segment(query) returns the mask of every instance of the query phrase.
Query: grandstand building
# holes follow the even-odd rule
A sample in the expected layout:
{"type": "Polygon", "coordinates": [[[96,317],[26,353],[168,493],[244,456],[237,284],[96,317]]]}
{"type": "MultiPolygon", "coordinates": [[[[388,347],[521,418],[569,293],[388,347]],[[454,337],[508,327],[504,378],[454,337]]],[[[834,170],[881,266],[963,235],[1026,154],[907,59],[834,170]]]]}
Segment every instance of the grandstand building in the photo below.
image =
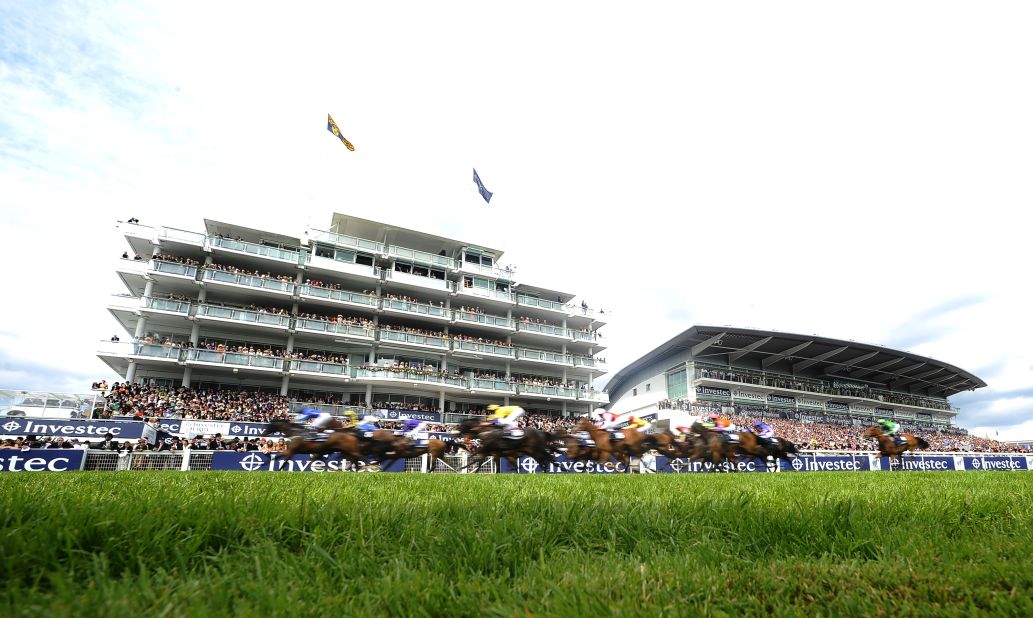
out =
{"type": "Polygon", "coordinates": [[[959,411],[951,406],[948,397],[959,392],[986,386],[983,381],[970,373],[940,361],[885,347],[829,338],[750,329],[695,325],[619,371],[607,386],[612,410],[621,413],[676,415],[681,411],[697,413],[717,407],[732,407],[790,418],[848,424],[870,423],[875,418],[891,418],[908,426],[934,430],[949,427],[959,411]]]}
{"type": "Polygon", "coordinates": [[[329,230],[309,229],[302,238],[206,219],[204,233],[121,223],[129,248],[115,270],[129,292],[118,296],[108,309],[130,336],[128,341],[106,343],[98,357],[128,381],[206,388],[231,386],[276,392],[300,401],[323,401],[454,412],[481,410],[490,403],[517,404],[533,412],[580,414],[606,403],[606,395],[591,388],[593,380],[606,372],[599,332],[606,318],[570,294],[521,282],[513,268],[499,266],[502,251],[342,214],[334,214],[329,230]]]}

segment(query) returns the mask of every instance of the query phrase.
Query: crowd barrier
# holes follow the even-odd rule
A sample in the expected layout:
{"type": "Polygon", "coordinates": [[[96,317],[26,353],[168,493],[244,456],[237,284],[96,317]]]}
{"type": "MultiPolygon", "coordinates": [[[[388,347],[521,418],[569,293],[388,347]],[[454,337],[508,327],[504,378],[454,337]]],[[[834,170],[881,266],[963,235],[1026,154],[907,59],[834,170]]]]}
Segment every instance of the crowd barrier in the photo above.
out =
{"type": "MultiPolygon", "coordinates": [[[[174,452],[124,452],[77,449],[2,449],[0,453],[0,472],[29,471],[126,470],[196,470],[320,472],[350,471],[355,468],[335,454],[321,461],[300,454],[289,461],[279,460],[261,452],[208,451],[190,450],[174,452]]],[[[759,459],[741,460],[734,471],[750,473],[825,471],[884,471],[894,469],[887,458],[867,453],[825,451],[808,453],[772,468],[759,459]]],[[[903,470],[936,471],[1033,471],[1033,455],[1017,455],[966,453],[927,453],[904,457],[903,470]]],[[[727,465],[713,466],[705,463],[656,456],[633,460],[633,472],[652,473],[715,473],[731,471],[727,465]]],[[[623,464],[612,461],[600,466],[593,462],[575,462],[559,456],[549,467],[549,473],[584,473],[611,474],[627,472],[623,464]]],[[[427,456],[396,461],[381,472],[429,472],[427,456]]],[[[466,452],[446,456],[433,472],[453,473],[464,471],[470,460],[466,452]]],[[[505,473],[542,473],[541,466],[530,458],[520,456],[515,469],[504,459],[498,471],[505,473]]],[[[491,473],[496,471],[494,461],[490,461],[477,472],[491,473]]]]}

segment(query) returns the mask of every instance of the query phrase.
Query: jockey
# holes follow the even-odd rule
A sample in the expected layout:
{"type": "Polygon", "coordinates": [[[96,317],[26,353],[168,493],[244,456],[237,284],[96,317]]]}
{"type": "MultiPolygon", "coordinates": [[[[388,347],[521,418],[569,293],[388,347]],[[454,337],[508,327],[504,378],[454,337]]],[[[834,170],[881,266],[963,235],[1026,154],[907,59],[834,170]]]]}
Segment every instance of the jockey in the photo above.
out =
{"type": "Polygon", "coordinates": [[[629,423],[625,428],[628,429],[635,429],[644,432],[647,430],[650,425],[650,422],[635,416],[632,416],[629,423]]]}
{"type": "Polygon", "coordinates": [[[767,440],[774,440],[774,431],[769,425],[762,421],[758,420],[751,425],[751,429],[759,438],[767,440]]]}
{"type": "Polygon", "coordinates": [[[884,418],[877,419],[877,423],[883,430],[885,435],[892,438],[895,442],[899,442],[903,441],[903,436],[897,435],[897,431],[899,430],[899,424],[884,418]]]}
{"type": "Polygon", "coordinates": [[[517,420],[525,414],[525,410],[518,406],[499,406],[495,404],[488,406],[488,410],[493,412],[488,418],[489,421],[501,427],[509,432],[510,437],[517,438],[523,434],[515,433],[518,431],[517,420]]]}
{"type": "Polygon", "coordinates": [[[601,428],[607,431],[614,431],[620,426],[624,425],[628,420],[628,419],[612,412],[605,412],[603,415],[603,423],[601,428]]]}
{"type": "Polygon", "coordinates": [[[303,425],[308,421],[308,426],[316,436],[320,435],[325,427],[332,419],[332,415],[327,412],[323,412],[315,409],[307,408],[300,411],[295,417],[295,423],[303,425]]]}
{"type": "Polygon", "coordinates": [[[417,436],[418,434],[426,431],[428,422],[417,419],[408,419],[403,423],[402,434],[406,437],[412,440],[418,440],[417,436]]]}
{"type": "Polygon", "coordinates": [[[353,427],[358,424],[359,420],[358,416],[355,412],[351,410],[345,411],[341,420],[342,425],[344,428],[348,428],[353,427]]]}
{"type": "Polygon", "coordinates": [[[727,419],[716,413],[711,413],[705,422],[700,423],[705,427],[716,433],[724,439],[730,441],[736,441],[738,437],[736,427],[727,419]]]}
{"type": "Polygon", "coordinates": [[[378,423],[380,418],[372,415],[365,415],[362,419],[357,427],[361,431],[374,431],[379,429],[378,423]]]}

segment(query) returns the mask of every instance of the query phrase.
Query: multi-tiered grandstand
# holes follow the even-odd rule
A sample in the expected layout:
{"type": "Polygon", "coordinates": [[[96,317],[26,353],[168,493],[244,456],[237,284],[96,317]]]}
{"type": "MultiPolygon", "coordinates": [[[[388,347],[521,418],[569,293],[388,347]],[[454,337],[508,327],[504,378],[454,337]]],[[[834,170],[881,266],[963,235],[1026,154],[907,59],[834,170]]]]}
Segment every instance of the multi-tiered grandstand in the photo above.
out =
{"type": "Polygon", "coordinates": [[[614,411],[645,413],[667,409],[699,410],[714,407],[730,407],[781,414],[788,418],[848,424],[870,423],[875,418],[890,418],[909,426],[932,431],[949,428],[958,412],[947,400],[953,394],[986,386],[982,379],[947,363],[886,347],[829,338],[750,329],[695,325],[616,373],[607,387],[614,411]]]}
{"type": "Polygon", "coordinates": [[[599,331],[606,317],[569,294],[520,282],[514,269],[499,265],[503,251],[336,213],[328,230],[309,229],[301,238],[206,219],[204,233],[135,224],[120,224],[129,247],[116,269],[129,294],[119,295],[109,309],[132,340],[107,344],[98,356],[128,381],[203,388],[241,387],[276,392],[297,401],[332,401],[347,405],[426,410],[452,414],[481,410],[490,403],[515,403],[535,412],[579,415],[607,402],[605,394],[592,389],[593,380],[605,372],[599,331]]]}

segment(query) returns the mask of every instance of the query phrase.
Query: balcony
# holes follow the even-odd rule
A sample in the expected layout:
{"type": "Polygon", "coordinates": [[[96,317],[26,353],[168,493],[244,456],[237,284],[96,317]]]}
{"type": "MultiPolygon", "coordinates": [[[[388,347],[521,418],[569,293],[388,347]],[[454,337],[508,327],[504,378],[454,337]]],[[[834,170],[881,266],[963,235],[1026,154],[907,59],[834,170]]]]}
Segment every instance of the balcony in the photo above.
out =
{"type": "Polygon", "coordinates": [[[373,295],[309,285],[305,284],[298,287],[298,291],[301,298],[308,299],[313,299],[341,305],[371,309],[376,309],[377,297],[373,295]]]}
{"type": "Polygon", "coordinates": [[[474,286],[468,287],[460,283],[456,289],[458,295],[477,299],[480,301],[494,301],[511,305],[515,302],[514,294],[510,292],[478,287],[474,286]]]}
{"type": "Polygon", "coordinates": [[[291,374],[305,374],[336,377],[346,379],[351,377],[355,373],[350,366],[346,364],[294,359],[290,361],[289,370],[291,374]]]}
{"type": "Polygon", "coordinates": [[[385,298],[382,302],[382,308],[385,313],[392,313],[417,316],[440,320],[446,322],[450,320],[450,311],[443,306],[385,298]]]}
{"type": "Polygon", "coordinates": [[[379,340],[383,343],[388,343],[427,349],[431,349],[444,351],[448,349],[448,339],[443,336],[425,335],[386,329],[383,328],[379,330],[379,340]]]}
{"type": "Polygon", "coordinates": [[[538,323],[516,321],[517,333],[524,333],[562,339],[571,339],[571,332],[567,329],[561,326],[538,323]]]}
{"type": "Polygon", "coordinates": [[[385,253],[383,243],[347,235],[322,230],[310,229],[309,239],[317,241],[328,242],[342,248],[353,249],[381,255],[385,253]]]}
{"type": "Polygon", "coordinates": [[[514,321],[508,318],[467,311],[462,311],[454,308],[453,313],[453,322],[470,325],[499,329],[511,332],[515,330],[516,326],[514,321]]]}
{"type": "Polygon", "coordinates": [[[513,347],[482,343],[474,341],[456,339],[452,341],[452,350],[456,353],[465,353],[473,355],[480,355],[501,358],[511,359],[515,358],[515,351],[513,347]]]}
{"type": "Polygon", "coordinates": [[[153,273],[168,276],[180,277],[185,279],[194,280],[196,277],[198,267],[196,266],[164,261],[152,258],[149,270],[153,273]]]}
{"type": "Polygon", "coordinates": [[[203,281],[217,284],[232,285],[271,292],[284,295],[292,295],[294,288],[294,283],[271,278],[248,275],[219,270],[204,269],[203,281]]]}
{"type": "Polygon", "coordinates": [[[202,304],[198,305],[196,317],[199,320],[209,319],[217,321],[255,325],[277,329],[286,330],[290,328],[291,316],[273,313],[202,304]]]}
{"type": "Polygon", "coordinates": [[[162,227],[155,230],[156,234],[155,238],[159,243],[164,245],[168,242],[192,245],[198,247],[203,247],[205,242],[206,234],[172,228],[162,227]]]}
{"type": "Polygon", "coordinates": [[[438,373],[429,373],[421,371],[409,370],[390,367],[366,367],[355,369],[355,377],[360,380],[369,380],[413,383],[414,386],[422,384],[461,389],[468,389],[468,382],[466,378],[457,378],[449,376],[444,376],[438,373]]]}
{"type": "Polygon", "coordinates": [[[580,368],[586,368],[594,371],[605,372],[607,367],[606,363],[590,357],[572,356],[574,366],[580,368]]]}
{"type": "Polygon", "coordinates": [[[573,342],[594,344],[598,341],[598,337],[597,333],[591,332],[587,332],[571,329],[569,331],[573,342]]]}
{"type": "Polygon", "coordinates": [[[280,357],[230,352],[225,352],[201,349],[187,349],[186,354],[186,363],[191,364],[199,364],[217,366],[245,367],[266,372],[279,372],[283,370],[284,360],[280,357]]]}
{"type": "Polygon", "coordinates": [[[177,347],[153,344],[139,343],[134,343],[129,357],[141,357],[149,359],[155,359],[176,362],[180,360],[182,349],[177,347]]]}
{"type": "Polygon", "coordinates": [[[535,350],[523,348],[516,348],[516,360],[522,360],[559,365],[572,365],[571,356],[560,353],[540,350],[535,350]]]}
{"type": "Polygon", "coordinates": [[[375,330],[371,327],[341,322],[335,322],[301,318],[296,319],[296,330],[300,332],[310,332],[330,335],[336,337],[343,337],[351,339],[370,341],[374,340],[375,336],[375,330]]]}
{"type": "Polygon", "coordinates": [[[391,270],[384,270],[383,272],[385,281],[405,285],[444,292],[451,292],[453,288],[450,281],[443,279],[439,279],[391,270]]]}
{"type": "Polygon", "coordinates": [[[412,249],[396,246],[390,246],[387,250],[388,255],[424,265],[447,270],[454,269],[455,262],[452,258],[412,249]]]}
{"type": "Polygon", "coordinates": [[[216,236],[208,236],[209,246],[213,249],[217,249],[243,255],[256,256],[294,265],[303,264],[307,261],[308,254],[297,250],[272,247],[255,243],[216,236]]]}
{"type": "Polygon", "coordinates": [[[157,298],[151,298],[144,301],[144,310],[180,315],[188,315],[190,308],[190,302],[177,300],[157,298]]]}
{"type": "Polygon", "coordinates": [[[470,388],[473,390],[479,390],[510,394],[516,394],[516,385],[513,383],[494,379],[474,378],[470,378],[470,388]]]}
{"type": "Polygon", "coordinates": [[[513,270],[509,269],[503,269],[496,266],[488,266],[460,260],[458,268],[461,272],[487,277],[495,280],[499,280],[509,282],[515,281],[515,274],[513,270]]]}
{"type": "Polygon", "coordinates": [[[592,390],[583,390],[578,392],[578,400],[588,402],[605,404],[609,402],[608,395],[605,393],[592,390]]]}
{"type": "Polygon", "coordinates": [[[568,313],[567,306],[560,302],[546,300],[521,294],[516,294],[516,303],[520,306],[532,307],[556,312],[565,315],[568,313]]]}
{"type": "Polygon", "coordinates": [[[372,280],[380,279],[380,269],[372,265],[366,265],[353,262],[348,262],[315,255],[303,254],[308,257],[308,262],[307,269],[314,272],[317,271],[335,274],[345,274],[352,275],[372,280]]]}
{"type": "Polygon", "coordinates": [[[578,392],[577,389],[552,386],[541,386],[525,384],[517,384],[517,395],[524,396],[554,398],[576,400],[578,392]]]}

